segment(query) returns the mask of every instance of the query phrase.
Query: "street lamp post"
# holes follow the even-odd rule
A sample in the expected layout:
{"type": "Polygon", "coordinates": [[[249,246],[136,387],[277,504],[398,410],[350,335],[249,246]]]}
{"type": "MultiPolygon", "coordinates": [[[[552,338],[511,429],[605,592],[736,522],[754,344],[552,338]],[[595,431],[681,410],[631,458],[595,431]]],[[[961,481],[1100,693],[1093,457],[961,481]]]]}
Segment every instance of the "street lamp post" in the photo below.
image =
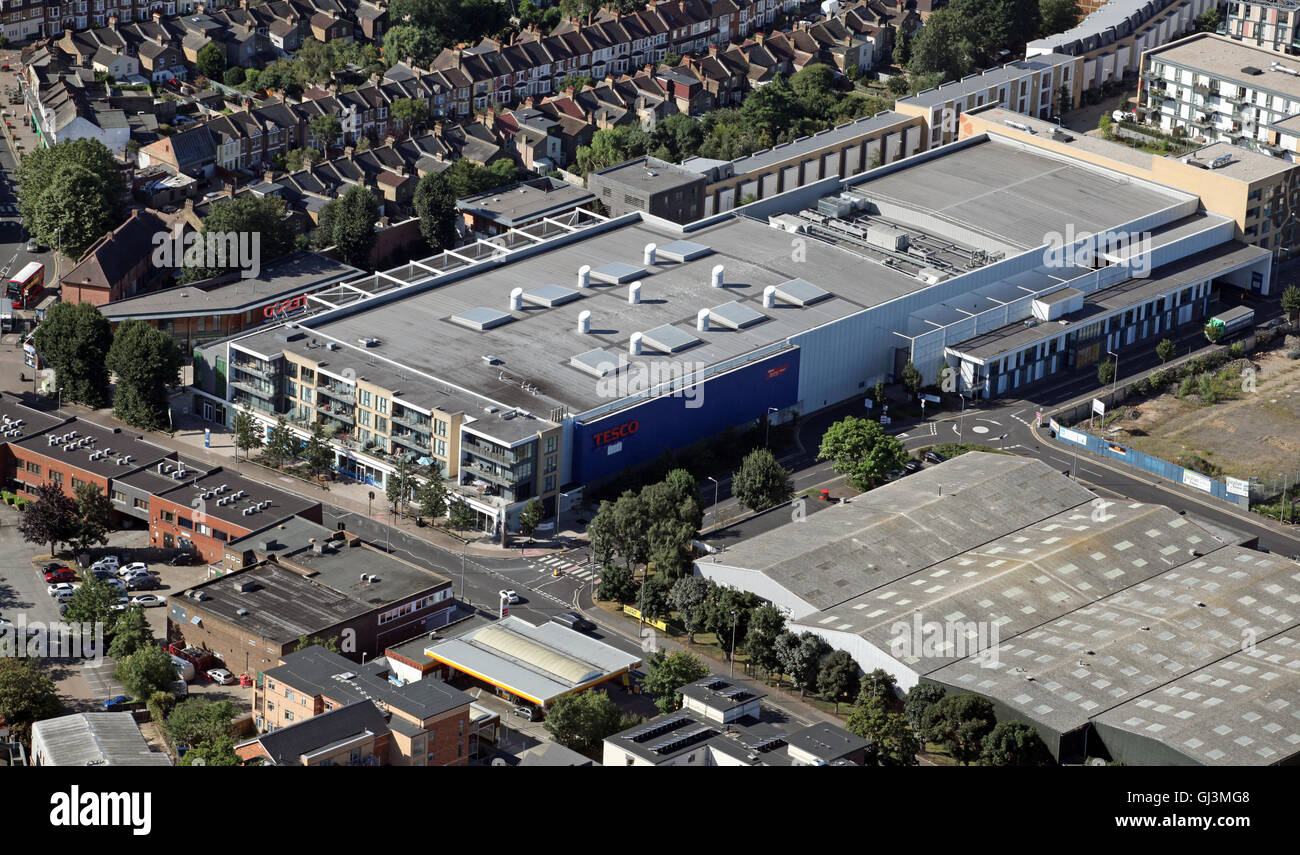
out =
{"type": "Polygon", "coordinates": [[[465,603],[465,554],[464,549],[462,549],[461,556],[461,577],[460,581],[461,583],[460,599],[465,603]]]}
{"type": "Polygon", "coordinates": [[[1118,356],[1117,352],[1108,350],[1107,353],[1114,357],[1112,385],[1111,407],[1114,408],[1116,403],[1118,374],[1118,356]]]}
{"type": "Polygon", "coordinates": [[[1279,518],[1284,524],[1286,521],[1286,513],[1287,509],[1286,500],[1288,484],[1288,473],[1279,473],[1283,474],[1284,484],[1282,495],[1282,500],[1279,518]]]}
{"type": "Polygon", "coordinates": [[[711,508],[711,512],[714,516],[714,522],[717,522],[716,508],[718,500],[718,493],[719,483],[717,479],[710,476],[706,476],[709,480],[713,482],[715,486],[715,496],[713,504],[711,508]]]}
{"type": "Polygon", "coordinates": [[[768,407],[764,417],[765,435],[765,441],[764,445],[766,449],[769,446],[770,422],[768,415],[778,412],[778,408],[768,407]]]}
{"type": "Polygon", "coordinates": [[[735,642],[735,637],[737,622],[737,611],[732,609],[731,614],[733,621],[730,660],[730,669],[729,678],[734,678],[734,664],[735,642]]]}

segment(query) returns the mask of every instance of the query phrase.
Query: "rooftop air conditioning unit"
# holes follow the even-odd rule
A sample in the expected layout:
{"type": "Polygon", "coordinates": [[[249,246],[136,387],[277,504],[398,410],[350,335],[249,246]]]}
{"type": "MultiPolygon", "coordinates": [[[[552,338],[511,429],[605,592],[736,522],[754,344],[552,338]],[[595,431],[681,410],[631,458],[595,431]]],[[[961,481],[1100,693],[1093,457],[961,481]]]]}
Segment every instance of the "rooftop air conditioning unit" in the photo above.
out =
{"type": "Polygon", "coordinates": [[[339,348],[339,344],[336,342],[330,342],[327,344],[327,348],[332,351],[337,351],[339,348]]]}

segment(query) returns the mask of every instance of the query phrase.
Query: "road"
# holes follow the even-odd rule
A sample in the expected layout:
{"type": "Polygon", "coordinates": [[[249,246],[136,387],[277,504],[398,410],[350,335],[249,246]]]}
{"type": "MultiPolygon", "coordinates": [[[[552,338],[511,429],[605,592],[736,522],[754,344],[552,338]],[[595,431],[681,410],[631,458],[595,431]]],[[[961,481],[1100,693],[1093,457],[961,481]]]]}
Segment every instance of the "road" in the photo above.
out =
{"type": "MultiPolygon", "coordinates": [[[[55,280],[55,254],[50,247],[39,253],[26,252],[26,243],[29,236],[19,217],[17,187],[14,175],[18,162],[10,142],[11,134],[5,134],[0,149],[0,278],[7,282],[9,277],[31,261],[39,261],[45,264],[47,281],[52,284],[55,280]]],[[[9,104],[8,93],[18,87],[17,73],[12,71],[0,71],[0,87],[5,93],[0,101],[6,114],[4,120],[13,124],[25,140],[28,150],[33,146],[26,133],[24,107],[9,104]]],[[[18,64],[16,55],[9,53],[2,61],[16,68],[18,64]]]]}

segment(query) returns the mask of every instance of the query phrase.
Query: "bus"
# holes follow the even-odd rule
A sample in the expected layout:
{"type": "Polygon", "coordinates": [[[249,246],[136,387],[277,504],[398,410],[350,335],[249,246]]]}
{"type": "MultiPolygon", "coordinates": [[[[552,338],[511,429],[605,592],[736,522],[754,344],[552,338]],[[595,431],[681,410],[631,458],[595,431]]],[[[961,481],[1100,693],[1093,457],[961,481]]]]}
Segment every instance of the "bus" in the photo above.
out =
{"type": "Polygon", "coordinates": [[[31,308],[31,304],[35,297],[43,290],[45,269],[43,263],[37,262],[30,262],[8,281],[6,295],[14,308],[31,308]]]}

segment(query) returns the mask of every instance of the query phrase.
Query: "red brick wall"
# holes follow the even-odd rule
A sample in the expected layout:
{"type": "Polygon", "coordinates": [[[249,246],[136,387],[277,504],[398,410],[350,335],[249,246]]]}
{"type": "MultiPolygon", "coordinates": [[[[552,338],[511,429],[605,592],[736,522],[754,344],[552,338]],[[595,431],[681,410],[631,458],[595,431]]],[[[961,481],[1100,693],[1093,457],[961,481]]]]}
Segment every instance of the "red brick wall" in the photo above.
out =
{"type": "MultiPolygon", "coordinates": [[[[182,517],[192,521],[197,510],[160,497],[153,497],[150,503],[150,544],[157,547],[163,547],[165,543],[164,534],[172,534],[174,547],[182,536],[192,541],[197,552],[209,563],[221,563],[226,543],[208,535],[200,534],[197,528],[187,528],[180,525],[179,521],[182,517]],[[165,522],[162,516],[163,511],[172,512],[177,522],[165,522]]],[[[205,522],[211,527],[225,532],[230,541],[249,534],[254,530],[210,517],[205,522]]],[[[319,508],[317,508],[315,521],[319,522],[319,508]]]]}
{"type": "Polygon", "coordinates": [[[86,482],[96,484],[107,496],[108,492],[108,479],[69,465],[62,461],[34,452],[30,449],[9,446],[14,459],[12,472],[16,478],[32,485],[48,483],[52,481],[52,473],[57,472],[62,474],[63,478],[62,490],[66,496],[75,497],[73,478],[86,482]],[[26,465],[29,461],[41,467],[40,475],[26,471],[26,465]]]}

